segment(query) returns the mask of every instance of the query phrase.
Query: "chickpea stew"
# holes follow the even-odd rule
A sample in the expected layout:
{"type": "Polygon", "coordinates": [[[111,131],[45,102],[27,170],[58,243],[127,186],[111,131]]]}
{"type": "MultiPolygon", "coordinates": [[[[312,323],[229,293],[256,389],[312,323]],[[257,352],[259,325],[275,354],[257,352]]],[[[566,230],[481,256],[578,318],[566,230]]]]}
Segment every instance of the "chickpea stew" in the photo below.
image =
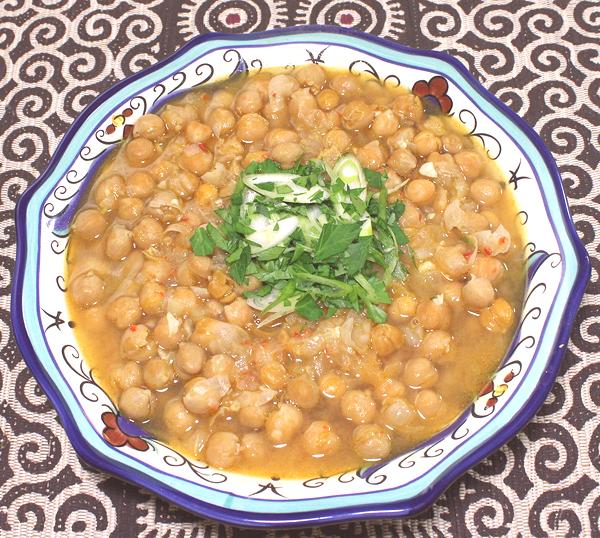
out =
{"type": "Polygon", "coordinates": [[[187,93],[137,121],[132,134],[103,164],[74,220],[68,254],[68,300],[82,352],[121,413],[173,447],[212,466],[250,474],[295,478],[340,473],[402,453],[446,427],[473,401],[500,362],[513,335],[522,300],[524,271],[514,202],[495,163],[454,118],[426,111],[420,98],[403,88],[387,88],[360,77],[310,64],[290,70],[265,71],[187,93]]]}

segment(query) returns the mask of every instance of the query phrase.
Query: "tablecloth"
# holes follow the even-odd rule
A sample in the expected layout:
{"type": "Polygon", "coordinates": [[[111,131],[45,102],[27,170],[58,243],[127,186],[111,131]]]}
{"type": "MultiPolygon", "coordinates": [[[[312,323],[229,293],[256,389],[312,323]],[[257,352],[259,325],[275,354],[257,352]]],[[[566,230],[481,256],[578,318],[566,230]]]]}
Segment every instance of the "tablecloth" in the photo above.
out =
{"type": "Polygon", "coordinates": [[[48,536],[183,537],[326,536],[600,536],[600,281],[600,179],[597,169],[600,159],[600,1],[443,0],[303,0],[292,2],[277,0],[137,0],[1,0],[0,11],[0,535],[13,537],[48,536]],[[87,467],[78,458],[65,435],[53,409],[22,360],[11,334],[9,308],[15,252],[14,205],[20,194],[43,170],[63,133],[92,98],[115,82],[169,55],[194,35],[212,32],[249,32],[310,23],[326,23],[355,28],[416,47],[446,51],[462,61],[484,84],[539,132],[558,162],[576,226],[593,259],[593,272],[558,378],[542,408],[523,432],[456,482],[431,508],[418,517],[403,520],[362,522],[287,532],[242,530],[194,517],[147,492],[87,467]]]}

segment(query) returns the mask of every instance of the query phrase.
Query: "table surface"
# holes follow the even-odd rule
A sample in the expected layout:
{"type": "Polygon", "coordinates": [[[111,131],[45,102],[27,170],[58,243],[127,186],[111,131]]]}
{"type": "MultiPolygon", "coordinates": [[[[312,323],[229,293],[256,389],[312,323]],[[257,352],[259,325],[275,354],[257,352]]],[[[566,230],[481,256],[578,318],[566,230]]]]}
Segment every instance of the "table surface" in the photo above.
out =
{"type": "Polygon", "coordinates": [[[10,331],[9,296],[15,253],[14,206],[18,197],[45,167],[62,134],[91,99],[117,81],[169,55],[193,35],[214,31],[245,32],[310,23],[328,23],[349,26],[417,47],[445,51],[460,59],[490,89],[538,131],[557,159],[577,229],[593,258],[593,272],[559,376],[545,404],[522,433],[452,485],[434,506],[418,517],[404,520],[363,522],[288,532],[269,531],[268,536],[531,536],[600,536],[600,322],[600,246],[600,177],[596,170],[600,161],[600,5],[598,1],[541,0],[535,1],[353,0],[339,3],[332,0],[235,0],[125,1],[11,0],[0,4],[0,536],[70,535],[131,537],[262,536],[264,532],[241,530],[197,518],[142,490],[84,466],[68,441],[54,411],[23,362],[10,331]]]}

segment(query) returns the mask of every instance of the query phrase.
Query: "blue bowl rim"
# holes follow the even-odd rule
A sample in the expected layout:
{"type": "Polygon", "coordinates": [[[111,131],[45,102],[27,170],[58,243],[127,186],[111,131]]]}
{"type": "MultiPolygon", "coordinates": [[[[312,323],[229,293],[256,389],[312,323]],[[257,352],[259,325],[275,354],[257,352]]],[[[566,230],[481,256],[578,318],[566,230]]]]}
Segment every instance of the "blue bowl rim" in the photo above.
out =
{"type": "Polygon", "coordinates": [[[77,453],[89,464],[103,471],[145,488],[195,514],[241,526],[295,527],[316,524],[328,524],[360,518],[405,517],[416,514],[430,506],[460,476],[512,438],[530,421],[544,401],[555,380],[580,303],[591,274],[591,263],[587,252],[575,229],[562,183],[555,161],[537,133],[520,117],[484,87],[458,60],[443,52],[417,49],[355,30],[328,25],[305,25],[246,34],[213,33],[194,37],[173,54],[149,67],[116,83],[96,97],[79,115],[60,141],[45,170],[26,190],[17,201],[15,212],[17,248],[13,287],[11,293],[11,319],[16,341],[25,361],[53,404],[69,438],[77,453]],[[22,286],[27,251],[25,227],[27,205],[35,191],[52,173],[70,139],[91,112],[107,97],[121,90],[133,81],[159,69],[197,45],[219,39],[237,42],[304,33],[339,34],[367,41],[401,52],[434,58],[452,66],[464,76],[478,94],[520,127],[540,153],[550,172],[567,232],[574,248],[577,262],[577,276],[570,303],[563,316],[563,323],[544,377],[520,414],[496,436],[493,443],[475,450],[461,460],[419,497],[400,503],[373,504],[366,507],[343,507],[316,512],[287,514],[253,514],[216,506],[167,487],[159,481],[145,476],[129,473],[127,468],[116,465],[106,459],[86,442],[68,408],[38,359],[29,340],[22,315],[22,301],[18,291],[22,286]]]}

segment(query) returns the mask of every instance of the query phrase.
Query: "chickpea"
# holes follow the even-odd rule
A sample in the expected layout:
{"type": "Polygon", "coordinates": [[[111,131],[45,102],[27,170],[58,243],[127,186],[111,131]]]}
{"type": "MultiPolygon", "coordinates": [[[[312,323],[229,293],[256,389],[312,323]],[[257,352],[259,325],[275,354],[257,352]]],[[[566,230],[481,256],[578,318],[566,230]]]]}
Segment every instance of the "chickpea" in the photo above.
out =
{"type": "Polygon", "coordinates": [[[162,411],[162,423],[170,434],[180,436],[191,431],[196,422],[196,418],[186,408],[180,399],[175,398],[166,402],[162,411]]]}
{"type": "Polygon", "coordinates": [[[137,171],[128,176],[125,189],[128,196],[138,198],[144,199],[150,196],[153,192],[155,186],[155,182],[152,176],[148,173],[144,171],[137,171]]]}
{"type": "Polygon", "coordinates": [[[399,378],[404,370],[405,352],[398,352],[391,356],[393,357],[388,358],[385,364],[383,371],[383,375],[387,378],[399,378]]]}
{"type": "Polygon", "coordinates": [[[214,272],[208,284],[207,288],[210,295],[224,304],[228,304],[234,301],[236,297],[233,288],[232,283],[224,272],[219,270],[214,272]]]}
{"type": "Polygon", "coordinates": [[[402,346],[404,342],[404,336],[402,331],[398,328],[392,325],[385,323],[381,324],[375,325],[371,332],[371,347],[380,357],[388,356],[402,346]]]}
{"type": "Polygon", "coordinates": [[[397,116],[392,112],[394,111],[388,109],[376,115],[371,126],[371,130],[376,137],[392,136],[397,130],[399,122],[397,116]]]}
{"type": "Polygon", "coordinates": [[[271,151],[271,158],[276,161],[283,164],[292,164],[298,160],[303,155],[303,148],[299,143],[293,142],[286,142],[274,146],[271,151]]]}
{"type": "Polygon", "coordinates": [[[182,317],[190,314],[196,306],[197,302],[197,298],[195,293],[191,289],[179,286],[171,290],[170,296],[168,300],[168,311],[173,315],[177,317],[182,317]]]}
{"type": "Polygon", "coordinates": [[[177,349],[179,343],[183,340],[184,336],[181,321],[168,313],[167,315],[160,318],[156,324],[153,331],[153,337],[157,344],[164,349],[169,350],[177,349]]]}
{"type": "Polygon", "coordinates": [[[206,460],[209,465],[223,469],[230,467],[235,464],[239,457],[241,448],[238,436],[230,432],[216,432],[209,437],[206,448],[206,460]]]}
{"type": "Polygon", "coordinates": [[[144,250],[158,243],[162,237],[163,229],[160,223],[152,217],[146,216],[141,219],[133,229],[133,238],[137,248],[144,250]]]}
{"type": "Polygon", "coordinates": [[[487,330],[493,333],[502,334],[508,331],[509,328],[513,325],[514,319],[514,312],[512,307],[504,298],[498,298],[488,307],[482,310],[480,314],[479,320],[482,326],[487,330]]]}
{"type": "Polygon", "coordinates": [[[126,257],[131,251],[133,247],[132,233],[124,227],[115,225],[110,230],[107,236],[105,247],[106,256],[113,261],[117,261],[126,257]]]}
{"type": "Polygon", "coordinates": [[[428,330],[431,329],[447,329],[451,320],[451,311],[449,306],[443,301],[426,300],[421,302],[417,307],[417,318],[423,327],[428,330]]]}
{"type": "Polygon", "coordinates": [[[306,374],[303,374],[292,379],[288,382],[286,394],[288,399],[303,409],[310,409],[316,406],[319,400],[319,389],[316,383],[306,374]]]}
{"type": "Polygon", "coordinates": [[[469,270],[470,266],[469,259],[471,254],[470,249],[465,245],[460,244],[448,247],[444,246],[438,247],[434,256],[435,263],[444,274],[453,279],[458,279],[465,275],[469,270]]]}
{"type": "Polygon", "coordinates": [[[343,97],[352,97],[360,93],[360,84],[358,78],[349,74],[341,74],[333,77],[333,78],[330,82],[330,87],[340,95],[343,97]]]}
{"type": "Polygon", "coordinates": [[[284,127],[289,125],[289,118],[288,107],[283,105],[275,100],[274,102],[270,102],[265,105],[262,110],[262,115],[266,118],[269,123],[271,128],[275,128],[284,127]]]}
{"type": "Polygon", "coordinates": [[[251,322],[253,317],[251,308],[248,305],[245,299],[239,297],[224,307],[224,312],[226,320],[230,323],[242,327],[251,322]]]}
{"type": "Polygon", "coordinates": [[[117,203],[117,214],[120,219],[127,221],[134,221],[142,215],[144,208],[144,204],[141,199],[129,197],[124,198],[120,198],[117,203]]]}
{"type": "Polygon", "coordinates": [[[251,432],[243,435],[241,441],[241,452],[244,459],[251,461],[260,461],[265,459],[267,455],[268,449],[267,443],[262,433],[251,432]]]}
{"type": "Polygon", "coordinates": [[[149,340],[150,334],[150,330],[145,324],[136,324],[131,326],[123,332],[120,344],[120,350],[122,355],[129,360],[142,361],[148,360],[156,351],[156,342],[149,340]]]}
{"type": "Polygon", "coordinates": [[[302,436],[302,447],[307,454],[316,457],[328,456],[337,452],[341,446],[341,438],[333,431],[331,426],[328,422],[319,420],[311,423],[302,436]]]}
{"type": "Polygon", "coordinates": [[[140,306],[146,315],[159,315],[164,312],[166,300],[166,288],[157,282],[151,281],[145,283],[142,287],[139,294],[140,306]]]}
{"type": "Polygon", "coordinates": [[[204,143],[208,141],[212,136],[212,132],[211,128],[207,125],[196,120],[188,122],[185,126],[184,131],[184,136],[186,141],[190,144],[195,144],[204,143]]]}
{"type": "Polygon", "coordinates": [[[259,429],[263,427],[268,413],[268,408],[266,405],[258,406],[247,406],[240,408],[238,415],[238,419],[243,426],[254,429],[259,429]]]}
{"type": "Polygon", "coordinates": [[[342,123],[345,128],[351,130],[356,130],[366,128],[370,125],[374,117],[374,112],[372,107],[365,102],[360,100],[353,100],[345,105],[341,115],[342,119],[342,123]]]}
{"type": "Polygon", "coordinates": [[[471,269],[471,274],[477,277],[485,278],[493,283],[498,281],[504,275],[505,268],[502,262],[496,258],[489,256],[484,256],[478,255],[471,269]]]}
{"type": "MultiPolygon", "coordinates": [[[[394,150],[399,149],[405,149],[412,146],[414,138],[416,133],[414,128],[410,127],[402,127],[396,131],[393,135],[389,137],[387,141],[390,148],[394,150]]],[[[417,166],[415,161],[415,165],[413,168],[417,166]]]]}
{"type": "Polygon", "coordinates": [[[201,181],[195,173],[182,171],[182,172],[170,177],[167,181],[167,185],[168,189],[183,199],[189,199],[196,191],[201,181]]]}
{"type": "Polygon", "coordinates": [[[180,133],[187,122],[196,118],[197,114],[194,108],[190,106],[185,106],[173,105],[167,104],[165,109],[161,114],[161,116],[169,133],[180,133]]]}
{"type": "Polygon", "coordinates": [[[206,148],[202,148],[197,145],[189,145],[185,146],[179,157],[179,163],[183,169],[200,177],[211,169],[213,162],[213,154],[206,148]]]}
{"type": "Polygon", "coordinates": [[[156,114],[148,113],[139,118],[134,125],[133,134],[134,137],[142,137],[154,141],[158,141],[164,137],[166,133],[166,127],[162,118],[156,114]]]}
{"type": "Polygon", "coordinates": [[[200,185],[196,191],[195,196],[195,200],[200,206],[207,207],[211,207],[214,203],[218,196],[218,190],[216,186],[208,183],[205,183],[200,185]]]}
{"type": "Polygon", "coordinates": [[[417,228],[423,225],[425,221],[423,214],[420,209],[410,202],[405,203],[405,209],[400,219],[400,224],[405,228],[417,228]]]}
{"type": "Polygon", "coordinates": [[[191,255],[186,258],[178,267],[176,271],[176,278],[179,285],[186,286],[192,286],[209,277],[212,267],[212,262],[210,257],[202,256],[197,256],[191,255]]]}
{"type": "Polygon", "coordinates": [[[335,399],[341,398],[347,389],[347,384],[343,377],[333,372],[328,372],[321,377],[319,381],[319,387],[322,393],[326,398],[335,399]]]}
{"type": "Polygon", "coordinates": [[[128,387],[121,395],[119,399],[119,409],[124,415],[133,420],[140,421],[145,421],[151,418],[154,412],[156,405],[155,398],[151,391],[145,388],[135,387],[128,387]]]}
{"type": "Polygon", "coordinates": [[[112,175],[98,184],[95,189],[94,194],[94,198],[101,211],[111,211],[116,205],[117,199],[125,193],[125,183],[123,179],[120,175],[112,175]]]}
{"type": "Polygon", "coordinates": [[[397,323],[402,323],[415,315],[417,306],[417,298],[413,295],[401,295],[401,296],[394,298],[387,310],[389,322],[397,323]]]}
{"type": "Polygon", "coordinates": [[[391,440],[389,436],[383,428],[375,424],[363,424],[356,427],[353,432],[352,439],[353,448],[356,454],[363,459],[369,461],[382,459],[388,456],[391,451],[391,440]]]}
{"type": "Polygon", "coordinates": [[[468,306],[479,309],[489,306],[493,301],[495,297],[495,291],[491,283],[488,279],[480,277],[474,277],[462,287],[462,297],[464,301],[468,306]]]}
{"type": "Polygon", "coordinates": [[[376,398],[380,401],[384,401],[390,398],[397,398],[401,397],[405,394],[406,390],[405,385],[401,381],[391,378],[386,378],[383,382],[379,383],[375,388],[375,394],[376,398]]]}
{"type": "Polygon", "coordinates": [[[213,377],[219,375],[231,378],[234,372],[235,365],[233,358],[225,354],[216,354],[206,361],[203,370],[204,377],[213,377]]]}
{"type": "Polygon", "coordinates": [[[179,346],[178,350],[175,356],[175,365],[182,373],[189,375],[195,375],[201,372],[203,366],[206,359],[206,353],[203,348],[196,344],[188,342],[181,342],[179,346]]]}
{"type": "Polygon", "coordinates": [[[341,414],[346,418],[357,424],[363,424],[369,422],[374,418],[376,410],[376,405],[369,391],[361,390],[349,390],[341,397],[340,406],[341,414]]]}
{"type": "Polygon", "coordinates": [[[473,179],[479,176],[483,168],[484,162],[481,156],[476,151],[470,150],[464,150],[457,153],[453,158],[467,179],[473,179]]]}
{"type": "Polygon", "coordinates": [[[121,296],[111,302],[106,309],[106,317],[119,329],[123,330],[131,325],[136,323],[141,319],[142,313],[138,297],[125,296],[121,296]]]}
{"type": "Polygon", "coordinates": [[[259,376],[262,383],[275,390],[280,390],[285,386],[287,379],[287,372],[284,365],[276,361],[269,361],[262,365],[259,372],[259,376]]]}
{"type": "Polygon", "coordinates": [[[396,398],[384,406],[381,413],[383,423],[390,428],[399,432],[403,428],[411,423],[415,418],[415,411],[412,405],[403,398],[396,398]]]}
{"type": "Polygon", "coordinates": [[[433,386],[437,381],[439,376],[435,367],[429,359],[418,357],[409,360],[406,364],[403,376],[404,381],[412,388],[427,388],[433,386]]]}
{"type": "Polygon", "coordinates": [[[71,229],[75,234],[88,241],[99,238],[104,232],[108,226],[108,222],[101,212],[95,209],[87,209],[78,213],[71,227],[71,229]]]}
{"type": "Polygon", "coordinates": [[[221,89],[214,92],[210,101],[209,107],[217,107],[230,108],[234,101],[234,97],[233,93],[227,90],[221,89]]]}
{"type": "Polygon", "coordinates": [[[424,111],[422,103],[419,97],[410,93],[400,95],[392,102],[392,110],[399,118],[403,124],[420,122],[424,115],[424,111]]]}
{"type": "Polygon", "coordinates": [[[453,307],[462,306],[462,289],[463,285],[459,282],[446,282],[441,289],[441,291],[444,297],[444,301],[451,305],[453,307]]]}
{"type": "Polygon", "coordinates": [[[212,131],[217,138],[223,137],[231,133],[235,126],[236,120],[234,114],[229,110],[225,108],[216,108],[209,114],[207,122],[208,126],[212,129],[212,131]]]}
{"type": "Polygon", "coordinates": [[[319,65],[310,63],[301,67],[296,74],[296,78],[300,84],[300,85],[309,87],[315,91],[319,90],[324,87],[326,80],[326,73],[319,65]]]}
{"type": "Polygon", "coordinates": [[[270,99],[277,100],[290,96],[300,87],[298,81],[292,76],[284,74],[280,74],[272,77],[268,86],[268,94],[270,99]]]}
{"type": "Polygon", "coordinates": [[[417,159],[413,153],[406,149],[401,148],[395,150],[390,156],[387,163],[394,171],[403,176],[410,174],[417,166],[417,159]]]}
{"type": "Polygon", "coordinates": [[[470,187],[471,198],[475,201],[485,206],[493,205],[500,201],[502,194],[502,190],[500,184],[496,181],[482,178],[474,181],[470,187]]]}
{"type": "Polygon", "coordinates": [[[238,93],[235,99],[235,105],[234,105],[236,112],[240,115],[259,112],[263,106],[263,101],[260,93],[255,90],[243,90],[238,93]]]}
{"type": "Polygon", "coordinates": [[[414,143],[417,154],[426,157],[434,152],[438,152],[441,148],[441,142],[439,138],[429,131],[424,130],[418,133],[414,138],[414,143]]]}
{"type": "Polygon", "coordinates": [[[72,280],[69,287],[71,296],[77,305],[81,307],[88,308],[98,303],[103,299],[105,291],[105,285],[104,280],[93,271],[91,270],[79,275],[72,280]]]}
{"type": "Polygon", "coordinates": [[[303,419],[302,412],[291,404],[280,404],[278,409],[271,412],[267,418],[265,426],[266,433],[271,442],[276,445],[286,444],[295,436],[302,426],[303,419]]]}
{"type": "Polygon", "coordinates": [[[434,197],[436,192],[435,184],[432,181],[424,179],[415,179],[410,181],[405,188],[405,194],[408,200],[417,205],[426,205],[430,203],[434,197]]]}
{"type": "Polygon", "coordinates": [[[240,140],[246,143],[250,143],[263,140],[269,129],[269,123],[262,115],[255,113],[241,115],[237,125],[236,132],[240,140]]]}
{"type": "Polygon", "coordinates": [[[344,130],[340,129],[331,129],[325,136],[324,142],[326,147],[334,149],[341,153],[345,151],[351,144],[351,140],[348,134],[344,130]]]}
{"type": "Polygon", "coordinates": [[[156,157],[154,143],[146,138],[135,138],[130,140],[125,147],[125,155],[129,164],[134,167],[141,167],[150,163],[156,157]]]}
{"type": "Polygon", "coordinates": [[[265,138],[265,143],[266,147],[271,148],[278,145],[283,143],[298,142],[301,140],[297,132],[293,130],[280,128],[275,128],[268,133],[265,138]]]}
{"type": "Polygon", "coordinates": [[[441,396],[436,391],[429,389],[419,391],[415,399],[415,406],[420,417],[424,419],[428,419],[433,418],[441,411],[443,402],[441,396]]]}
{"type": "Polygon", "coordinates": [[[144,263],[140,272],[140,274],[144,281],[155,281],[164,284],[168,281],[173,271],[172,265],[164,258],[158,258],[154,259],[147,259],[144,263]]]}
{"type": "Polygon", "coordinates": [[[340,96],[334,90],[330,89],[325,89],[318,93],[316,98],[319,108],[325,111],[330,111],[334,109],[339,105],[340,101],[340,96]]]}
{"type": "Polygon", "coordinates": [[[442,136],[442,147],[444,151],[451,154],[455,154],[461,151],[463,147],[463,142],[462,137],[453,133],[449,133],[442,136]]]}
{"type": "Polygon", "coordinates": [[[241,164],[244,168],[254,162],[262,162],[269,158],[269,152],[265,150],[259,150],[255,151],[249,151],[244,157],[241,164]]]}
{"type": "Polygon", "coordinates": [[[207,379],[203,377],[195,377],[188,381],[183,387],[182,400],[186,409],[192,413],[200,415],[214,414],[219,408],[222,397],[222,393],[217,385],[211,379],[207,379]]]}
{"type": "Polygon", "coordinates": [[[363,167],[373,169],[375,170],[382,167],[385,161],[385,156],[380,142],[376,140],[377,141],[372,141],[357,150],[357,157],[363,167]]]}
{"type": "Polygon", "coordinates": [[[424,337],[420,347],[420,352],[426,357],[437,362],[451,351],[452,337],[448,332],[440,330],[427,333],[424,337]]]}
{"type": "Polygon", "coordinates": [[[133,361],[129,361],[119,366],[114,370],[112,375],[114,382],[120,390],[125,390],[131,387],[140,386],[142,383],[142,371],[140,365],[133,361]]]}
{"type": "Polygon", "coordinates": [[[174,376],[173,368],[168,361],[158,358],[154,358],[145,362],[143,366],[143,380],[147,388],[154,390],[164,390],[173,382],[174,376]]]}

